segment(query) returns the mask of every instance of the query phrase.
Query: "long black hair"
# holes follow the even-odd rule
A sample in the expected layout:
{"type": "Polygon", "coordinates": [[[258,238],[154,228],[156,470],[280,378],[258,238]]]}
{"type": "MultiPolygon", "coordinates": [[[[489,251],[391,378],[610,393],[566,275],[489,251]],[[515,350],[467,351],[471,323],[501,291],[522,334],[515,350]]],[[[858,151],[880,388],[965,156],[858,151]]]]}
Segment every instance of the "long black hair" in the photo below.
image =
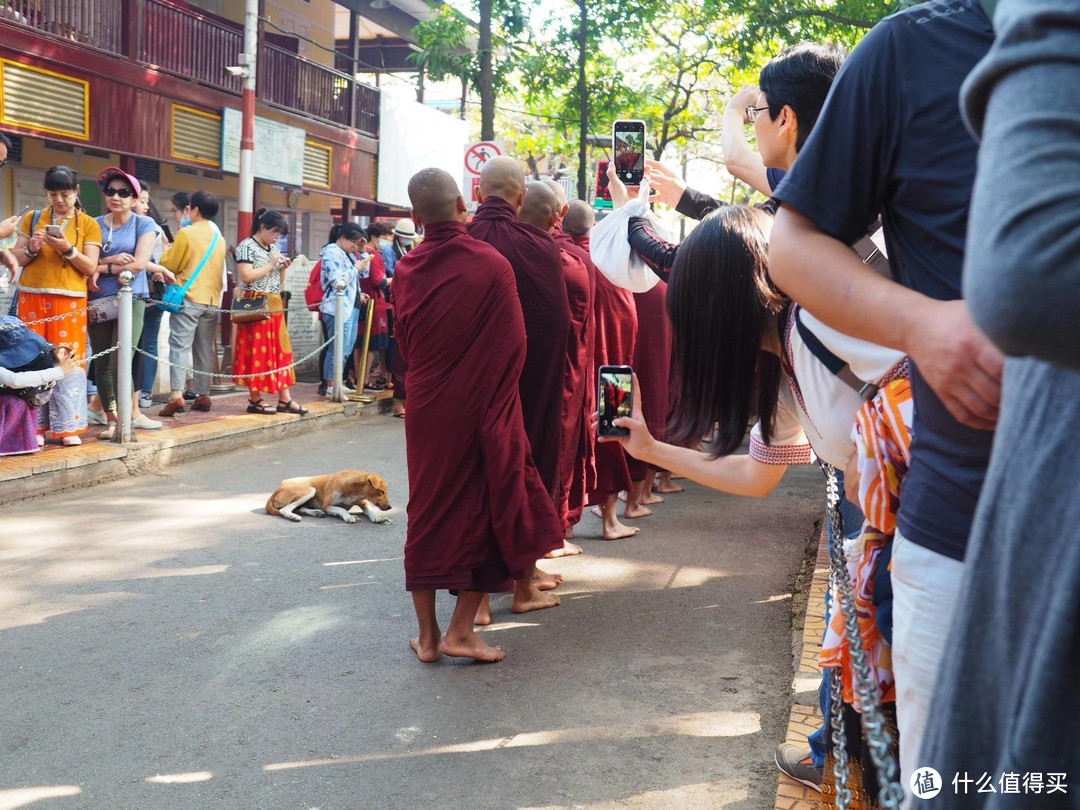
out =
{"type": "Polygon", "coordinates": [[[670,277],[667,301],[668,312],[673,328],[674,364],[678,385],[667,428],[672,443],[694,447],[718,422],[719,430],[711,449],[713,457],[731,454],[741,445],[752,416],[759,416],[765,443],[770,442],[782,373],[779,357],[762,349],[769,329],[776,327],[777,319],[791,304],[770,282],[767,273],[768,236],[773,218],[761,211],[743,206],[725,206],[708,215],[680,246],[670,277]]]}

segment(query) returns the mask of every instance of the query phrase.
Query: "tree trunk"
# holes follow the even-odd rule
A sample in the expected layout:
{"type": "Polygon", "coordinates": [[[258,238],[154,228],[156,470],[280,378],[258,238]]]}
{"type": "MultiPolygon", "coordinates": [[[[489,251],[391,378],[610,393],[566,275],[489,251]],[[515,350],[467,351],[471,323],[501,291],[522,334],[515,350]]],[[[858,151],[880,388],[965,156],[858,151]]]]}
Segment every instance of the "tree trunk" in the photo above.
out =
{"type": "Polygon", "coordinates": [[[417,77],[417,82],[416,97],[417,103],[422,104],[424,103],[425,88],[425,79],[426,71],[425,67],[421,64],[417,77]]]}
{"type": "Polygon", "coordinates": [[[461,78],[461,86],[460,109],[459,118],[464,121],[467,117],[466,107],[467,101],[467,93],[468,85],[467,74],[463,72],[461,78]]]}
{"type": "Polygon", "coordinates": [[[580,124],[578,179],[578,198],[584,200],[588,200],[588,154],[589,108],[586,68],[588,36],[588,21],[586,0],[577,0],[579,11],[578,54],[578,75],[577,90],[579,101],[580,124]]]}
{"type": "Polygon", "coordinates": [[[494,123],[495,91],[493,83],[492,40],[492,12],[493,0],[479,0],[480,31],[478,48],[480,57],[479,89],[481,108],[481,140],[489,141],[495,139],[494,123]]]}

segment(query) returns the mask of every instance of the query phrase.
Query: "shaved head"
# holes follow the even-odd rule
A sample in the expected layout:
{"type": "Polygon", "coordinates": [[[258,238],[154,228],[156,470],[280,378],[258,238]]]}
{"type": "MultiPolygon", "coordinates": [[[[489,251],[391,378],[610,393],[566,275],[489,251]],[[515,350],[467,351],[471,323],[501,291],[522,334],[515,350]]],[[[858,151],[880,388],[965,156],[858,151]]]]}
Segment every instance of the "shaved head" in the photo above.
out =
{"type": "Polygon", "coordinates": [[[521,197],[525,189],[525,177],[523,168],[517,160],[508,156],[497,156],[485,162],[481,171],[480,180],[480,193],[482,198],[490,196],[501,198],[515,206],[520,205],[521,197]]]}
{"type": "Polygon", "coordinates": [[[554,193],[545,183],[533,181],[526,184],[526,191],[525,200],[518,214],[519,220],[529,223],[546,232],[550,231],[554,220],[560,212],[561,208],[554,193]]]}
{"type": "Polygon", "coordinates": [[[562,208],[568,204],[568,200],[567,193],[563,185],[551,178],[544,178],[543,182],[555,195],[559,207],[562,208]]]}
{"type": "Polygon", "coordinates": [[[595,224],[595,214],[591,206],[581,200],[575,200],[569,204],[569,209],[563,221],[563,228],[566,233],[572,236],[586,236],[595,224]]]}
{"type": "Polygon", "coordinates": [[[415,220],[426,224],[449,221],[460,221],[459,212],[461,208],[458,204],[461,194],[456,180],[447,171],[437,168],[427,168],[419,171],[409,180],[408,193],[411,203],[415,220]]]}

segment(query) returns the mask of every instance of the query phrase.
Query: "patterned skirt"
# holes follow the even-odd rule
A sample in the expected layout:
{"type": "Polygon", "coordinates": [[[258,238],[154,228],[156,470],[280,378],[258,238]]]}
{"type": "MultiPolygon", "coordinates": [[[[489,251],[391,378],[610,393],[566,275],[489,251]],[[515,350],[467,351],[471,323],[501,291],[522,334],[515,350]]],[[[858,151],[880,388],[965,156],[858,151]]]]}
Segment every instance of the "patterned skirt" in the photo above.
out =
{"type": "Polygon", "coordinates": [[[0,456],[29,453],[38,451],[37,434],[38,415],[37,410],[29,405],[21,398],[14,394],[0,394],[0,456]]]}
{"type": "MultiPolygon", "coordinates": [[[[36,293],[19,290],[18,314],[28,327],[51,343],[70,347],[76,359],[85,358],[87,349],[87,297],[73,297],[44,293],[36,293]],[[32,322],[61,315],[57,320],[40,323],[32,322]]],[[[82,435],[88,428],[86,413],[86,373],[77,373],[65,378],[58,386],[49,402],[40,409],[43,428],[49,430],[54,438],[82,435]]]]}
{"type": "MultiPolygon", "coordinates": [[[[296,383],[295,370],[291,367],[293,360],[292,346],[283,313],[275,313],[268,320],[237,325],[234,352],[233,371],[235,375],[253,374],[258,376],[237,379],[237,383],[256,391],[276,393],[296,383]]],[[[270,310],[283,309],[280,295],[270,293],[267,297],[270,310]]]]}

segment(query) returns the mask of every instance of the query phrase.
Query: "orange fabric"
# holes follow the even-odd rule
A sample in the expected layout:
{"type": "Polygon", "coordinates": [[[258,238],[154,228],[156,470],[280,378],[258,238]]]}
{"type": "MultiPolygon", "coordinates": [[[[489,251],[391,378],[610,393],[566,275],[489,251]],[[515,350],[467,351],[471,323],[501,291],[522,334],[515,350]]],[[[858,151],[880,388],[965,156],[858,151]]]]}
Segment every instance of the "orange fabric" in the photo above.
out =
{"type": "MultiPolygon", "coordinates": [[[[55,345],[68,345],[77,359],[85,358],[87,346],[87,318],[86,313],[87,299],[40,293],[32,293],[20,290],[18,300],[18,316],[33,331],[55,345]],[[73,313],[61,319],[44,323],[33,323],[33,321],[66,313],[73,313]]],[[[83,416],[76,413],[77,428],[69,432],[51,432],[55,438],[82,435],[89,427],[82,422],[83,416]]]]}
{"type": "MultiPolygon", "coordinates": [[[[236,344],[234,350],[234,375],[256,374],[260,376],[236,380],[239,384],[261,392],[276,393],[296,383],[295,371],[291,368],[270,374],[262,374],[261,372],[292,365],[293,359],[292,349],[283,314],[272,314],[269,320],[236,325],[236,344]]],[[[270,309],[282,309],[281,296],[274,294],[267,295],[270,309]]]]}

